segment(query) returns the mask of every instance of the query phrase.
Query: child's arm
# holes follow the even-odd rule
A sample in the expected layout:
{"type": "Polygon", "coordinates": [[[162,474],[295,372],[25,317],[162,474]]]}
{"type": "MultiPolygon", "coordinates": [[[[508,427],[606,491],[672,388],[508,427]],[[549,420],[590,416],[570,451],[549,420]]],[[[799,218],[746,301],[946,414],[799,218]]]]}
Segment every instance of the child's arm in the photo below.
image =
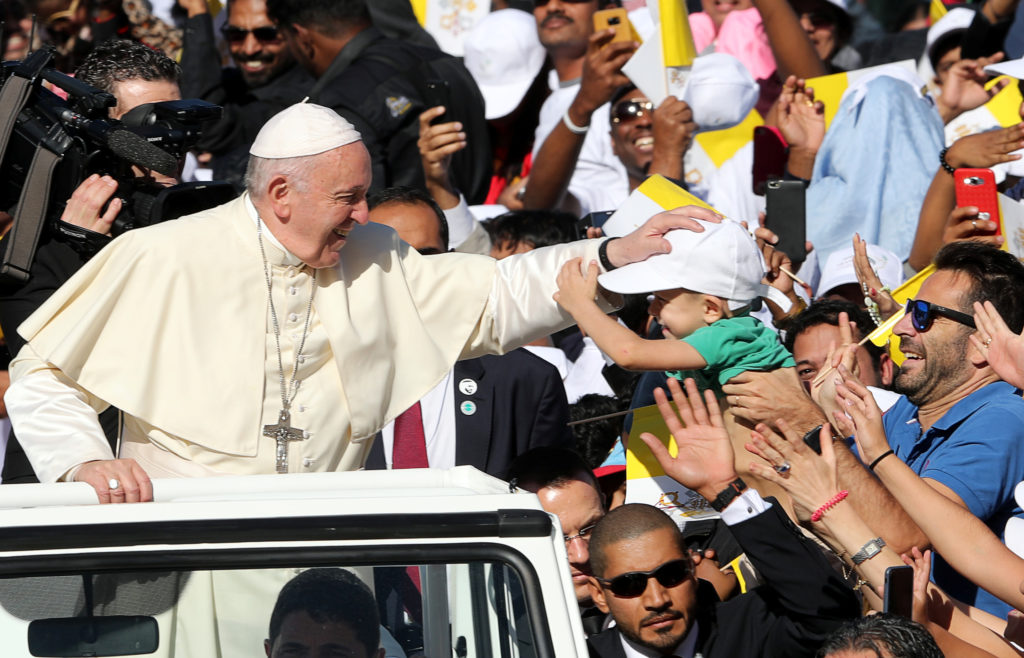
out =
{"type": "Polygon", "coordinates": [[[596,303],[598,266],[595,262],[591,262],[585,275],[581,273],[581,258],[576,258],[569,261],[564,265],[557,278],[558,289],[553,298],[573,316],[581,330],[593,339],[600,349],[622,367],[631,370],[697,370],[706,367],[707,363],[693,347],[684,342],[676,340],[648,340],[641,338],[602,311],[596,303]]]}

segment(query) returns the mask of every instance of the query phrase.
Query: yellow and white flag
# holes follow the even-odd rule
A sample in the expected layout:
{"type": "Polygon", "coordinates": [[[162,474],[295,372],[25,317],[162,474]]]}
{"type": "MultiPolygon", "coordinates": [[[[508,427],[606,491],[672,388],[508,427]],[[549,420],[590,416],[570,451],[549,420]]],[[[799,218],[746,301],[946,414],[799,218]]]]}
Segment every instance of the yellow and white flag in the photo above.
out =
{"type": "Polygon", "coordinates": [[[603,226],[604,234],[611,237],[621,237],[633,231],[654,215],[669,210],[688,205],[694,205],[714,210],[709,204],[660,175],[652,175],[633,191],[627,199],[612,215],[603,226]]]}
{"type": "Polygon", "coordinates": [[[418,21],[436,40],[440,49],[452,55],[460,57],[464,54],[463,41],[466,36],[479,21],[490,12],[491,3],[487,0],[410,0],[418,21]]]}
{"type": "Polygon", "coordinates": [[[670,455],[677,456],[677,446],[662,418],[656,405],[635,409],[626,456],[626,476],[627,480],[626,503],[645,503],[662,509],[682,528],[687,521],[719,517],[703,497],[682,485],[666,474],[646,444],[639,438],[642,433],[648,432],[658,437],[668,448],[670,455]]]}

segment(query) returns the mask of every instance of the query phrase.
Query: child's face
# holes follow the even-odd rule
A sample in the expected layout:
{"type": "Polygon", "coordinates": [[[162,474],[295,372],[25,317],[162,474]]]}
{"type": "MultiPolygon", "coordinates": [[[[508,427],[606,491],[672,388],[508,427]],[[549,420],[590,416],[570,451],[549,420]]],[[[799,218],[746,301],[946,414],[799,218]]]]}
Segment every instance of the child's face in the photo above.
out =
{"type": "Polygon", "coordinates": [[[653,293],[654,298],[649,307],[649,314],[656,318],[664,328],[664,332],[674,338],[678,339],[689,335],[700,328],[708,325],[705,313],[706,308],[705,299],[706,295],[682,289],[672,289],[653,293]]]}

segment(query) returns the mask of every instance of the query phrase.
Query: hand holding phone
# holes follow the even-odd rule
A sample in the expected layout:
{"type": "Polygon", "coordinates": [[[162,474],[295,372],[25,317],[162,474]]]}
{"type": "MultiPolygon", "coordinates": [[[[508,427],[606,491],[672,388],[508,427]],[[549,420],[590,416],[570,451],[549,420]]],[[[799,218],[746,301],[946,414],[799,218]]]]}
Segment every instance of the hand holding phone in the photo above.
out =
{"type": "Polygon", "coordinates": [[[893,566],[886,569],[885,576],[883,604],[883,612],[908,618],[912,618],[914,569],[912,566],[902,565],[904,566],[893,566]]]}
{"type": "Polygon", "coordinates": [[[986,168],[960,168],[955,170],[955,190],[957,207],[975,206],[979,209],[977,219],[984,221],[993,221],[996,225],[995,235],[1001,235],[1001,229],[1000,212],[997,188],[993,171],[986,168]]]}
{"type": "Polygon", "coordinates": [[[766,185],[766,206],[765,227],[771,230],[780,238],[774,246],[788,256],[796,268],[806,259],[806,216],[805,189],[803,181],[792,181],[769,179],[766,185]]]}

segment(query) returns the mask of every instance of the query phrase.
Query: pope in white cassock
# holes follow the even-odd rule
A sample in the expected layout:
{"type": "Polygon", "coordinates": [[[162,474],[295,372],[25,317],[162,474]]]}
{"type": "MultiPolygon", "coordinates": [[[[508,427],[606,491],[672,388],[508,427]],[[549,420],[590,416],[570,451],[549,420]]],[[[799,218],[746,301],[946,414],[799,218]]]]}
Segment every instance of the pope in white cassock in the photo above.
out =
{"type": "Polygon", "coordinates": [[[715,221],[714,213],[694,207],[657,215],[635,232],[619,240],[590,240],[532,251],[497,262],[487,257],[459,254],[422,257],[383,225],[369,224],[365,196],[371,184],[370,157],[353,127],[329,108],[299,103],[268,121],[251,148],[246,195],[221,207],[163,224],[124,233],[96,256],[18,329],[28,343],[10,366],[12,385],[5,398],[14,428],[41,481],[74,480],[91,483],[103,503],[151,499],[150,477],[350,470],[361,468],[377,430],[422,397],[459,359],[505,351],[573,323],[552,299],[558,267],[572,256],[617,267],[669,249],[662,235],[671,228],[701,229],[690,217],[715,221]],[[112,454],[95,415],[111,404],[124,411],[119,455],[112,454]]]}

